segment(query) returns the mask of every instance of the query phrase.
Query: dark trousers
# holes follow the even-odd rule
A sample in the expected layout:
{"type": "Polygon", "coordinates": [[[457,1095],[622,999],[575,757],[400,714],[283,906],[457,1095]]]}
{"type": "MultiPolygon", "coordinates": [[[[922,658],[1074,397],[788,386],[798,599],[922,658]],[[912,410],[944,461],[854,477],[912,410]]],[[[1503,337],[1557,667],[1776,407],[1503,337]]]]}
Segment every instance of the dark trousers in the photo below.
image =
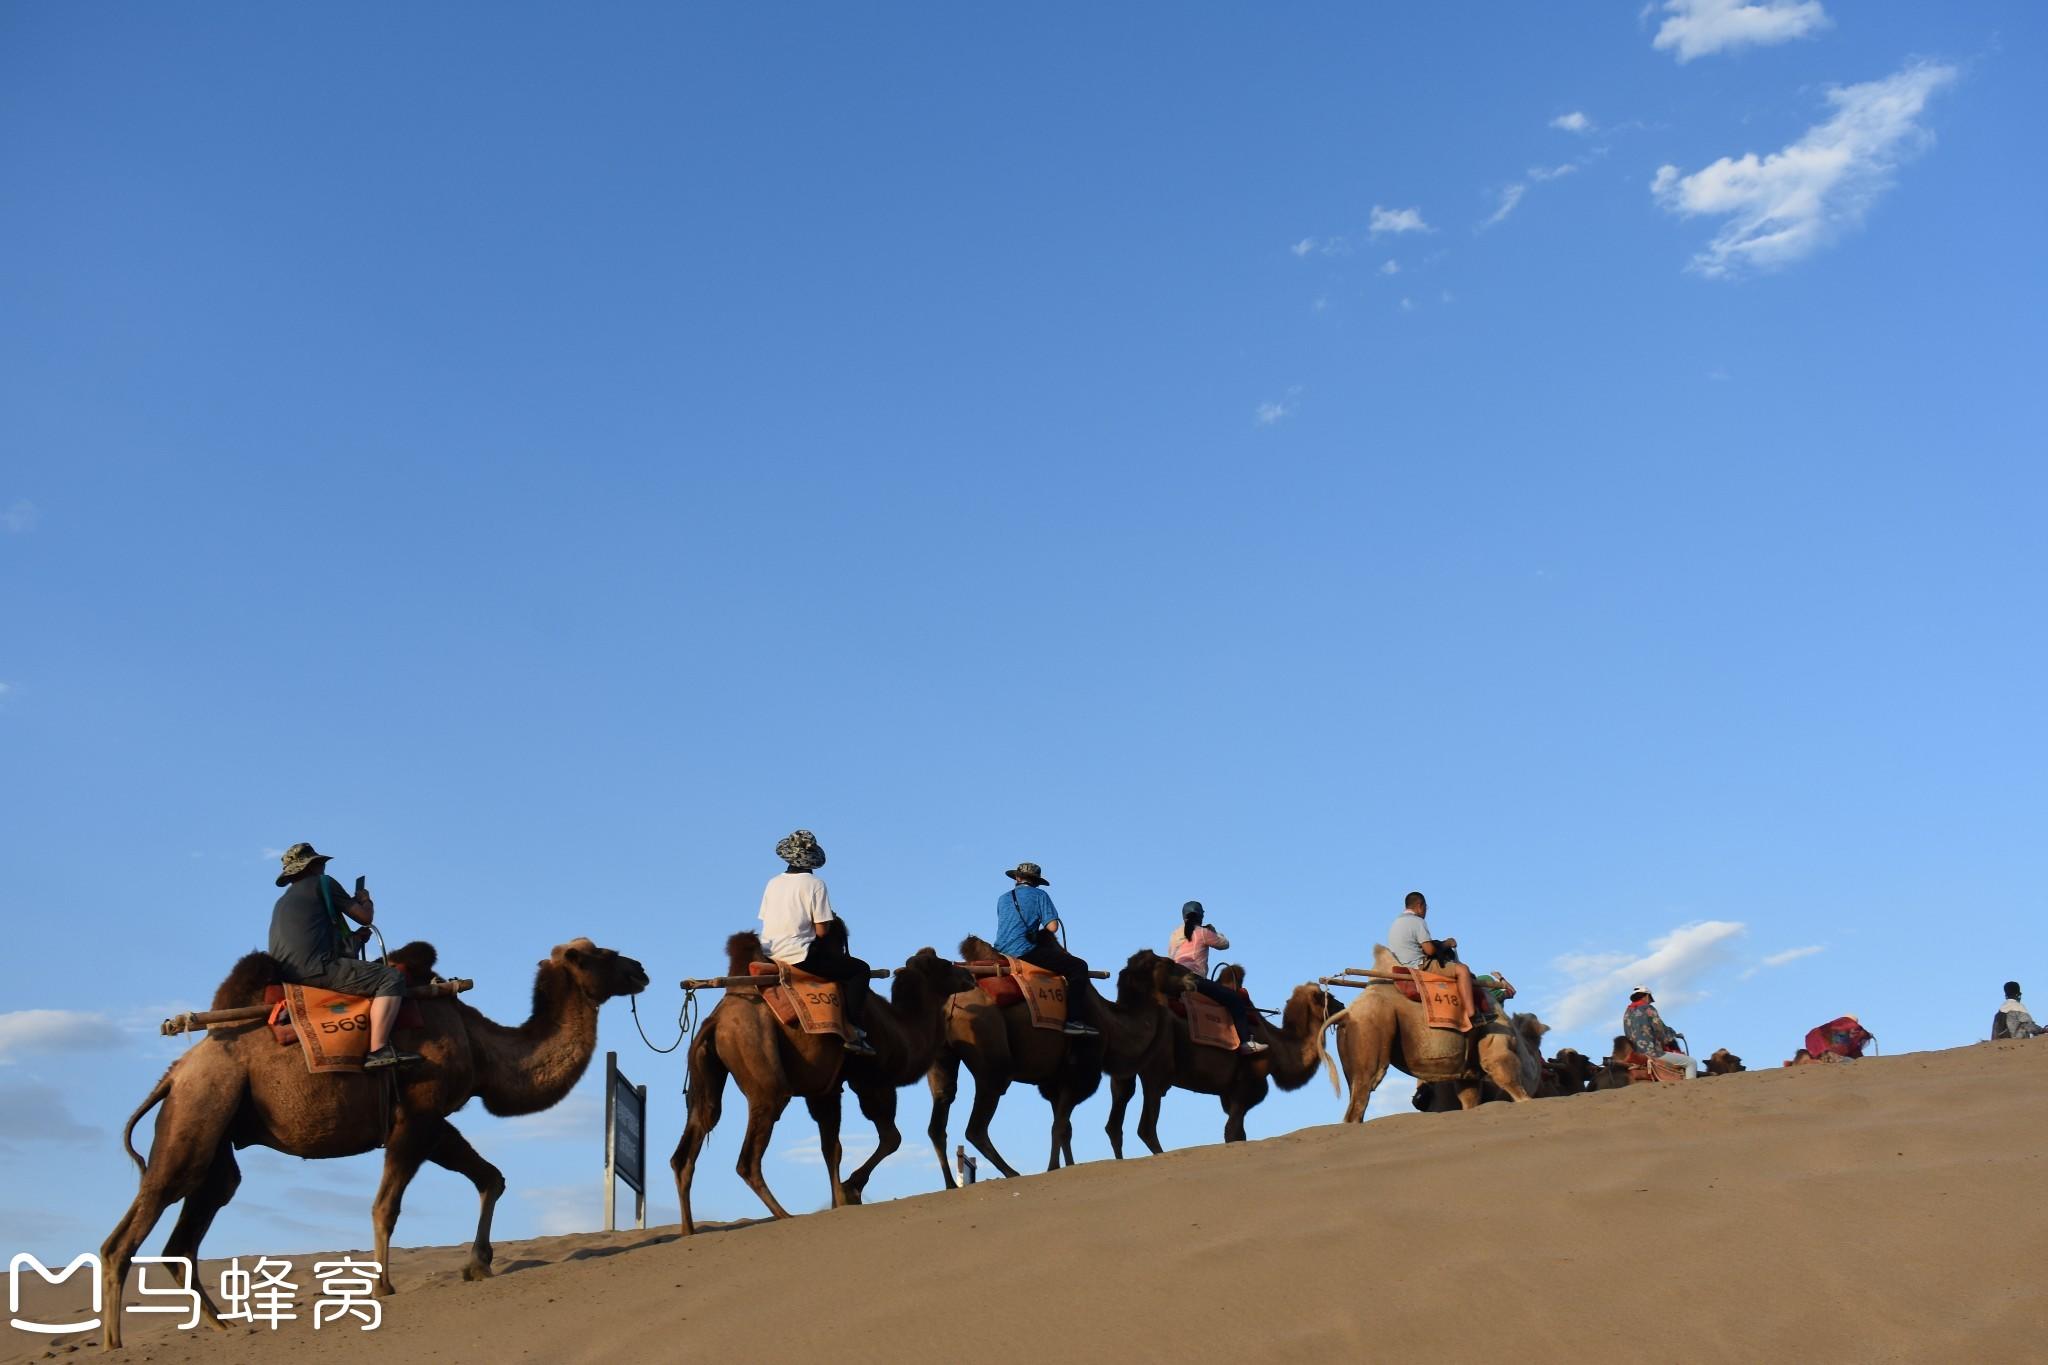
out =
{"type": "Polygon", "coordinates": [[[1068,1018],[1087,1022],[1092,1017],[1093,995],[1087,962],[1068,952],[1051,933],[1042,933],[1037,943],[1020,957],[1024,961],[1063,975],[1068,983],[1068,1018]]]}
{"type": "Polygon", "coordinates": [[[792,965],[804,971],[839,984],[849,1020],[858,1025],[864,1025],[868,998],[870,993],[869,964],[822,940],[814,940],[804,959],[792,965]]]}
{"type": "Polygon", "coordinates": [[[1194,981],[1194,989],[1205,997],[1226,1008],[1230,1013],[1240,1037],[1240,1042],[1249,1043],[1252,1039],[1251,1008],[1247,998],[1243,993],[1210,980],[1197,977],[1194,981]]]}

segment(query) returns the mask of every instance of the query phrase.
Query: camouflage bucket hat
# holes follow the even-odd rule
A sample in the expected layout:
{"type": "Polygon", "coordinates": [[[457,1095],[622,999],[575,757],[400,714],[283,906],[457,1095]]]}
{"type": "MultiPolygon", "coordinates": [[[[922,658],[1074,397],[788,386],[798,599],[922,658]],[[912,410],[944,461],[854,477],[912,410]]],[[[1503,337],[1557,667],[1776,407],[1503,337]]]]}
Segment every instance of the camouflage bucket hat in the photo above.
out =
{"type": "Polygon", "coordinates": [[[1036,886],[1044,886],[1050,883],[1042,876],[1042,870],[1037,863],[1025,861],[1003,874],[1009,877],[1036,886]]]}
{"type": "Polygon", "coordinates": [[[776,854],[790,867],[805,870],[812,870],[825,864],[826,856],[811,831],[800,829],[783,838],[776,846],[776,854]]]}
{"type": "Polygon", "coordinates": [[[313,865],[329,861],[328,855],[321,854],[310,843],[300,842],[292,845],[281,855],[281,871],[275,884],[283,887],[313,865]]]}

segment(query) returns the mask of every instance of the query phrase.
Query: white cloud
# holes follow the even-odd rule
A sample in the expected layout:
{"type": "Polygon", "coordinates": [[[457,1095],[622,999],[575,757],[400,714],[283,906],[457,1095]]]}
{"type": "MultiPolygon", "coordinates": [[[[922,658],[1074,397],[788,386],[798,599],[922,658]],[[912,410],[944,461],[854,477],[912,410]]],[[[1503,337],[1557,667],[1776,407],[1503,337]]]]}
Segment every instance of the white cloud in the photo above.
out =
{"type": "Polygon", "coordinates": [[[4,701],[7,696],[13,691],[12,685],[5,682],[0,682],[0,701],[4,701]]]}
{"type": "Polygon", "coordinates": [[[32,1052],[64,1052],[94,1050],[121,1046],[123,1034],[114,1021],[102,1013],[66,1010],[32,1009],[0,1013],[0,1063],[11,1061],[15,1056],[32,1052]]]}
{"type": "Polygon", "coordinates": [[[1413,311],[1416,306],[1412,298],[1405,297],[1400,300],[1400,306],[1403,311],[1413,311]]]}
{"type": "Polygon", "coordinates": [[[1828,121],[1810,128],[1799,140],[1765,157],[1723,158],[1688,176],[1669,164],[1659,169],[1651,187],[1654,198],[1669,212],[1682,216],[1720,215],[1728,220],[1705,249],[1693,257],[1690,269],[1714,278],[1779,267],[1800,260],[1855,225],[1888,187],[1898,163],[1933,140],[1917,120],[1933,93],[1956,79],[1954,66],[1917,62],[1882,80],[1829,90],[1827,99],[1836,112],[1828,121]]]}
{"type": "Polygon", "coordinates": [[[1369,229],[1372,235],[1395,234],[1432,231],[1417,207],[1390,210],[1375,204],[1372,209],[1369,229]]]}
{"type": "Polygon", "coordinates": [[[1318,297],[1311,302],[1312,310],[1319,313],[1325,311],[1329,308],[1330,303],[1327,297],[1318,297]]]}
{"type": "Polygon", "coordinates": [[[574,1140],[600,1144],[604,1131],[604,1117],[600,1096],[601,1084],[595,1092],[581,1088],[553,1107],[533,1114],[498,1120],[491,1140],[518,1140],[541,1141],[574,1140]]]}
{"type": "Polygon", "coordinates": [[[1401,269],[1397,260],[1389,258],[1380,268],[1380,273],[1388,276],[1399,274],[1401,269]]]}
{"type": "Polygon", "coordinates": [[[1482,230],[1496,225],[1505,220],[1519,204],[1527,191],[1527,183],[1517,182],[1504,187],[1497,209],[1481,225],[1482,230]]]}
{"type": "Polygon", "coordinates": [[[39,519],[39,511],[31,502],[17,499],[0,510],[0,530],[12,534],[26,533],[34,529],[39,519]]]}
{"type": "Polygon", "coordinates": [[[1304,238],[1289,247],[1290,252],[1298,258],[1305,257],[1315,250],[1316,242],[1314,238],[1304,238]]]}
{"type": "Polygon", "coordinates": [[[1551,119],[1549,127],[1577,134],[1583,134],[1592,131],[1594,126],[1592,120],[1582,111],[1573,111],[1551,119]]]}
{"type": "Polygon", "coordinates": [[[33,1082],[0,1086],[0,1142],[88,1142],[101,1137],[100,1131],[79,1121],[70,1111],[66,1094],[58,1086],[33,1082]]]}
{"type": "Polygon", "coordinates": [[[1694,985],[1701,977],[1730,960],[1735,940],[1747,932],[1743,923],[1711,920],[1683,925],[1652,941],[1641,955],[1625,952],[1564,955],[1552,964],[1573,983],[1541,1013],[1546,1022],[1561,1031],[1573,1031],[1607,1015],[1618,1019],[1627,988],[1639,984],[1649,987],[1664,1004],[1682,1005],[1703,995],[1694,985]]]}
{"type": "Polygon", "coordinates": [[[1552,167],[1531,167],[1528,172],[1528,178],[1531,183],[1539,183],[1559,179],[1576,173],[1580,168],[1580,163],[1568,162],[1552,167]]]}
{"type": "Polygon", "coordinates": [[[1655,50],[1673,50],[1677,61],[1682,64],[1701,56],[1749,46],[1769,46],[1807,36],[1831,24],[1820,0],[1665,0],[1663,9],[1667,16],[1652,41],[1655,50]]]}
{"type": "Polygon", "coordinates": [[[1291,417],[1295,410],[1293,404],[1284,402],[1261,402],[1255,410],[1255,419],[1258,424],[1264,426],[1274,425],[1291,417]]]}
{"type": "Polygon", "coordinates": [[[1762,970],[1780,967],[1801,959],[1812,956],[1824,951],[1825,945],[1809,945],[1785,950],[1765,956],[1742,974],[1744,979],[1749,979],[1762,970]]]}

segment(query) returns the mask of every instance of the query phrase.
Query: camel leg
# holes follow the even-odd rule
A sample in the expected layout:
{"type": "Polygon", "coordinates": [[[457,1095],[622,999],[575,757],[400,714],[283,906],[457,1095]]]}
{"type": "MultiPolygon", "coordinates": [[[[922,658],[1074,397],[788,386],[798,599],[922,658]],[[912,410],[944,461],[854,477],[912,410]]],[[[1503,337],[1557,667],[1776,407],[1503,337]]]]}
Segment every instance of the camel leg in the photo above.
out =
{"type": "Polygon", "coordinates": [[[1112,1077],[1110,1091],[1111,1098],[1109,1113],[1105,1128],[1113,1153],[1113,1159],[1123,1160],[1123,1127],[1126,1109],[1136,1089],[1136,1080],[1131,1077],[1112,1077]]]}
{"type": "Polygon", "coordinates": [[[1510,1048],[1505,1056],[1482,1060],[1482,1069],[1490,1080],[1514,1102],[1526,1101],[1534,1098],[1523,1084],[1519,1053],[1510,1048]]]}
{"type": "Polygon", "coordinates": [[[169,1206],[203,1189],[213,1171],[238,1104],[180,1104],[175,1088],[158,1114],[149,1163],[141,1177],[137,1196],[100,1249],[104,1314],[103,1347],[110,1350],[121,1346],[121,1306],[127,1276],[136,1252],[169,1206]]]}
{"type": "Polygon", "coordinates": [[[859,1204],[864,1190],[875,1169],[902,1146],[902,1137],[896,1122],[897,1096],[895,1088],[884,1081],[856,1092],[861,1111],[877,1129],[877,1147],[873,1154],[856,1169],[845,1183],[848,1203],[859,1204]]]}
{"type": "Polygon", "coordinates": [[[1071,1116],[1075,1101],[1070,1089],[1063,1084],[1057,1084],[1049,1098],[1052,1107],[1051,1148],[1048,1171],[1061,1170],[1063,1154],[1067,1165],[1073,1164],[1071,1154],[1072,1124],[1071,1116]]]}
{"type": "Polygon", "coordinates": [[[976,1095],[971,1109],[966,1131],[967,1140],[1006,1177],[1016,1177],[1020,1173],[1006,1161],[993,1145],[988,1128],[1002,1096],[1010,1085],[1007,1077],[975,1073],[976,1095]]]}
{"type": "Polygon", "coordinates": [[[189,1259],[194,1265],[190,1287],[199,1294],[199,1308],[202,1320],[218,1330],[228,1331],[197,1272],[198,1248],[219,1210],[231,1200],[242,1179],[231,1143],[223,1141],[200,1187],[186,1197],[178,1219],[163,1249],[163,1256],[189,1259]]]}
{"type": "Polygon", "coordinates": [[[736,1169],[741,1178],[762,1200],[775,1218],[786,1219],[791,1216],[777,1201],[765,1181],[760,1169],[775,1126],[788,1101],[785,1095],[749,1096],[748,1123],[736,1169]]]}
{"type": "Polygon", "coordinates": [[[1469,1111],[1478,1107],[1483,1099],[1483,1085],[1477,1080],[1455,1082],[1460,1110],[1469,1111]]]}
{"type": "Polygon", "coordinates": [[[1139,1120],[1136,1131],[1139,1138],[1153,1156],[1164,1153],[1158,1134],[1158,1122],[1164,1095],[1170,1086],[1170,1077],[1162,1073],[1142,1077],[1143,1095],[1139,1120]]]}
{"type": "Polygon", "coordinates": [[[690,1051],[688,1067],[690,1081],[689,1106],[685,1129],[671,1160],[679,1197],[681,1235],[688,1236],[695,1232],[690,1196],[695,1164],[709,1135],[720,1119],[728,1069],[717,1053],[712,1029],[713,1019],[699,1034],[690,1051]]]}
{"type": "Polygon", "coordinates": [[[959,1062],[957,1057],[945,1056],[934,1062],[927,1077],[932,1099],[932,1108],[927,1132],[935,1150],[946,1190],[957,1188],[946,1146],[948,1121],[951,1107],[956,1097],[959,1062]]]}
{"type": "Polygon", "coordinates": [[[1243,1094],[1233,1089],[1225,1092],[1220,1100],[1226,1114],[1224,1143],[1242,1142],[1246,1140],[1245,1118],[1248,1108],[1243,1094]]]}
{"type": "Polygon", "coordinates": [[[1369,1029],[1340,1028],[1338,1032],[1339,1055],[1350,1083],[1347,1106],[1343,1122],[1361,1123],[1371,1097],[1382,1081],[1391,1063],[1391,1045],[1389,1039],[1368,1037],[1369,1029]]]}
{"type": "Polygon", "coordinates": [[[380,1269],[374,1297],[383,1298],[395,1292],[390,1280],[390,1237],[401,1210],[404,1191],[439,1140],[444,1125],[437,1119],[430,1120],[401,1113],[385,1147],[384,1169],[372,1208],[376,1260],[380,1269]]]}
{"type": "Polygon", "coordinates": [[[821,1157],[828,1173],[831,1195],[830,1207],[838,1208],[850,1201],[840,1175],[842,1152],[840,1137],[842,1122],[842,1092],[836,1085],[828,1093],[806,1098],[806,1104],[818,1128],[821,1157]]]}
{"type": "Polygon", "coordinates": [[[494,1252],[491,1240],[491,1227],[495,1205],[507,1187],[502,1172],[479,1154],[460,1132],[444,1121],[439,1141],[427,1154],[427,1160],[467,1178],[476,1186],[480,1197],[480,1215],[468,1262],[461,1271],[465,1281],[479,1281],[491,1277],[494,1252]]]}

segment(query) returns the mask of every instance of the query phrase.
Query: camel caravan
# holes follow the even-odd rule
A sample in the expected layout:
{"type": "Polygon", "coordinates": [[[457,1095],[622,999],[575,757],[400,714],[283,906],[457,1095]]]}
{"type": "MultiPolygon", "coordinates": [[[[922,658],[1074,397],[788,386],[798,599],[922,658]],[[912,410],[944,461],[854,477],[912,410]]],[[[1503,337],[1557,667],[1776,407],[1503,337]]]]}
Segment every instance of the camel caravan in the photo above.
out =
{"type": "MultiPolygon", "coordinates": [[[[1139,1096],[1137,1138],[1156,1155],[1161,1101],[1175,1087],[1218,1099],[1226,1143],[1246,1140],[1246,1116],[1272,1089],[1299,1090],[1326,1065],[1349,1122],[1359,1122],[1390,1067],[1413,1079],[1418,1110],[1462,1109],[1743,1071],[1742,1060],[1722,1049],[1698,1068],[1643,986],[1632,991],[1612,1055],[1598,1062],[1568,1048],[1546,1060],[1540,1019],[1504,1009],[1515,988],[1501,975],[1475,975],[1428,925],[1426,899],[1413,892],[1370,963],[1297,984],[1275,1011],[1255,1006],[1241,966],[1210,962],[1230,941],[1189,901],[1163,953],[1140,948],[1112,974],[1074,955],[1038,864],[1017,863],[996,906],[994,941],[968,935],[950,958],[926,946],[889,970],[858,959],[818,871],[826,855],[811,832],[798,829],[775,846],[784,867],[765,887],[756,930],[731,935],[723,976],[684,979],[686,1021],[699,990],[722,993],[690,1038],[685,1129],[671,1159],[685,1235],[696,1231],[690,1194],[697,1163],[733,1081],[748,1107],[736,1170],[775,1218],[789,1217],[761,1173],[774,1128],[792,1099],[802,1099],[817,1129],[833,1207],[858,1204],[878,1164],[900,1148],[897,1091],[924,1079],[932,1097],[928,1134],[949,1189],[948,1132],[963,1067],[975,1082],[964,1139],[1006,1177],[1020,1173],[993,1144],[989,1125],[1013,1084],[1033,1086],[1050,1106],[1047,1170],[1073,1164],[1072,1112],[1108,1081],[1111,1101],[1106,1131],[1118,1159],[1130,1100],[1139,1096]],[[842,1102],[849,1091],[877,1137],[872,1155],[842,1176],[842,1102]]],[[[390,1293],[390,1241],[406,1187],[425,1162],[452,1169],[475,1184],[481,1205],[465,1279],[492,1274],[491,1221],[506,1181],[449,1120],[474,1098],[492,1115],[535,1114],[563,1100],[592,1061],[601,1006],[649,986],[641,963],[582,937],[554,947],[537,965],[528,1019],[497,1023],[460,999],[472,983],[438,976],[436,949],[418,941],[370,959],[375,907],[360,877],[352,894],[327,874],[328,856],[301,842],[283,854],[268,950],[244,955],[215,992],[210,1008],[165,1020],[164,1033],[203,1035],[165,1073],[127,1122],[122,1139],[141,1176],[137,1195],[101,1248],[105,1301],[118,1303],[135,1254],[169,1206],[183,1202],[163,1254],[197,1259],[204,1234],[241,1182],[235,1151],[256,1144],[308,1160],[385,1153],[371,1212],[381,1297],[390,1293]],[[133,1131],[157,1108],[148,1159],[134,1149],[133,1131]]],[[[1814,1030],[1796,1061],[1854,1059],[1873,1038],[1849,1015],[1814,1030]]],[[[2011,982],[1998,1027],[2036,1031],[2011,982]]],[[[217,1306],[198,1288],[201,1319],[225,1329],[217,1306]]],[[[107,1318],[105,1345],[120,1345],[120,1315],[107,1318]]]]}

